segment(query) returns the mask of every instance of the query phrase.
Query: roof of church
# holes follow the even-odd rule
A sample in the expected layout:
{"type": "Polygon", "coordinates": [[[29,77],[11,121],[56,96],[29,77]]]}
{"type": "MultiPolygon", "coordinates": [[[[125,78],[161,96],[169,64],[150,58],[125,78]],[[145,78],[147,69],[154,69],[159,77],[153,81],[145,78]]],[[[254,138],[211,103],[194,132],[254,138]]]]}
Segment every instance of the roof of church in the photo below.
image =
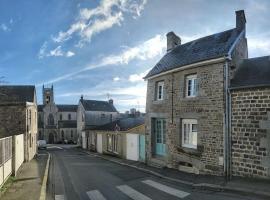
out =
{"type": "Polygon", "coordinates": [[[113,104],[109,103],[108,101],[104,101],[90,100],[80,99],[82,100],[80,100],[83,106],[86,111],[96,111],[113,112],[117,112],[117,111],[113,104]]]}
{"type": "Polygon", "coordinates": [[[235,73],[234,77],[231,81],[231,88],[253,87],[268,86],[270,86],[270,56],[263,56],[265,57],[260,57],[242,60],[238,68],[235,73]]]}
{"type": "Polygon", "coordinates": [[[3,85],[1,86],[0,87],[0,101],[1,103],[4,102],[12,103],[17,102],[34,102],[35,100],[35,86],[31,85],[3,85]]]}
{"type": "Polygon", "coordinates": [[[58,104],[56,105],[57,107],[59,112],[77,112],[78,105],[70,105],[60,104],[62,105],[58,104]]]}
{"type": "Polygon", "coordinates": [[[161,59],[150,71],[145,77],[146,78],[177,68],[190,64],[212,59],[219,58],[227,55],[234,42],[235,42],[240,33],[236,28],[229,30],[211,35],[183,44],[179,45],[172,50],[166,53],[161,59]]]}
{"type": "MultiPolygon", "coordinates": [[[[58,112],[77,112],[77,107],[79,106],[75,105],[61,104],[56,104],[57,108],[58,108],[58,112]]],[[[38,105],[38,112],[43,112],[43,107],[44,109],[45,105],[38,105]]]]}
{"type": "Polygon", "coordinates": [[[92,128],[93,129],[98,130],[113,131],[119,128],[118,130],[121,131],[126,131],[135,127],[136,127],[145,123],[145,118],[143,117],[128,117],[130,118],[125,118],[119,119],[110,123],[92,128]]]}
{"type": "Polygon", "coordinates": [[[77,121],[75,120],[60,120],[62,121],[58,121],[58,127],[61,128],[77,128],[77,121]]]}

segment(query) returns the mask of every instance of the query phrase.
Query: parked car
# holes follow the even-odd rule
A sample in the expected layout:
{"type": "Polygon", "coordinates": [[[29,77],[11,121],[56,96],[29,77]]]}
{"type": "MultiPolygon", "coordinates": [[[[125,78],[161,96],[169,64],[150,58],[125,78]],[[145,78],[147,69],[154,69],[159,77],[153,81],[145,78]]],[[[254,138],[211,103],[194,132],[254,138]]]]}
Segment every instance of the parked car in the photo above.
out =
{"type": "Polygon", "coordinates": [[[39,140],[37,141],[38,149],[46,149],[47,147],[47,145],[46,140],[39,140]]]}

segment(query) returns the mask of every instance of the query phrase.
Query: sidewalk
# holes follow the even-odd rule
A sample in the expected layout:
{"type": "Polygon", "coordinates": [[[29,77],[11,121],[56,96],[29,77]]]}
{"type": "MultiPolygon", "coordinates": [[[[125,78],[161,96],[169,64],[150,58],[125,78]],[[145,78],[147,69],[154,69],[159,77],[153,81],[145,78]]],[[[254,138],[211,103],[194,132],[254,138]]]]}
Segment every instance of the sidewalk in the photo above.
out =
{"type": "Polygon", "coordinates": [[[38,200],[40,196],[41,187],[44,173],[48,156],[47,154],[41,154],[29,162],[23,164],[19,170],[17,175],[18,176],[13,179],[15,179],[13,183],[1,197],[0,196],[1,200],[38,200]]]}
{"type": "Polygon", "coordinates": [[[214,176],[210,175],[201,175],[191,174],[179,171],[174,169],[164,168],[157,168],[149,166],[141,162],[136,161],[132,161],[110,156],[88,151],[82,149],[80,150],[86,153],[98,157],[123,165],[131,167],[162,178],[192,186],[194,188],[210,190],[215,191],[225,191],[235,193],[241,193],[247,195],[254,195],[259,196],[263,198],[270,199],[270,180],[266,180],[247,178],[234,177],[231,181],[227,182],[225,180],[223,177],[214,176]]]}

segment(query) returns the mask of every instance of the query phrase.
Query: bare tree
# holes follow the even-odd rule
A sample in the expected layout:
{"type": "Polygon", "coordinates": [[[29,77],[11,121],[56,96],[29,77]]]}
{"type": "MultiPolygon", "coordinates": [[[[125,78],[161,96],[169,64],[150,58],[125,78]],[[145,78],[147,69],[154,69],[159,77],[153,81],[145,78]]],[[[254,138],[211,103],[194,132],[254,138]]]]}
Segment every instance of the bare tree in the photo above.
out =
{"type": "Polygon", "coordinates": [[[5,78],[5,76],[0,76],[0,85],[3,85],[8,83],[8,81],[5,81],[6,76],[5,78]]]}

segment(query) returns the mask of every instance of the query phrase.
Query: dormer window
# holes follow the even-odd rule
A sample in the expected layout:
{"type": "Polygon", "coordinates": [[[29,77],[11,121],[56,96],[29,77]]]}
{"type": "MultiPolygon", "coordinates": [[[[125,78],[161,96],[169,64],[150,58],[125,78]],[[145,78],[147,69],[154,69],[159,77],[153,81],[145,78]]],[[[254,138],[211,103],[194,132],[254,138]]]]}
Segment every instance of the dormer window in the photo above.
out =
{"type": "Polygon", "coordinates": [[[192,74],[194,75],[190,75],[186,76],[186,97],[196,97],[198,92],[198,85],[197,78],[197,74],[192,74]]]}
{"type": "Polygon", "coordinates": [[[163,100],[164,98],[164,81],[159,81],[158,83],[157,81],[156,88],[156,100],[163,100]]]}

